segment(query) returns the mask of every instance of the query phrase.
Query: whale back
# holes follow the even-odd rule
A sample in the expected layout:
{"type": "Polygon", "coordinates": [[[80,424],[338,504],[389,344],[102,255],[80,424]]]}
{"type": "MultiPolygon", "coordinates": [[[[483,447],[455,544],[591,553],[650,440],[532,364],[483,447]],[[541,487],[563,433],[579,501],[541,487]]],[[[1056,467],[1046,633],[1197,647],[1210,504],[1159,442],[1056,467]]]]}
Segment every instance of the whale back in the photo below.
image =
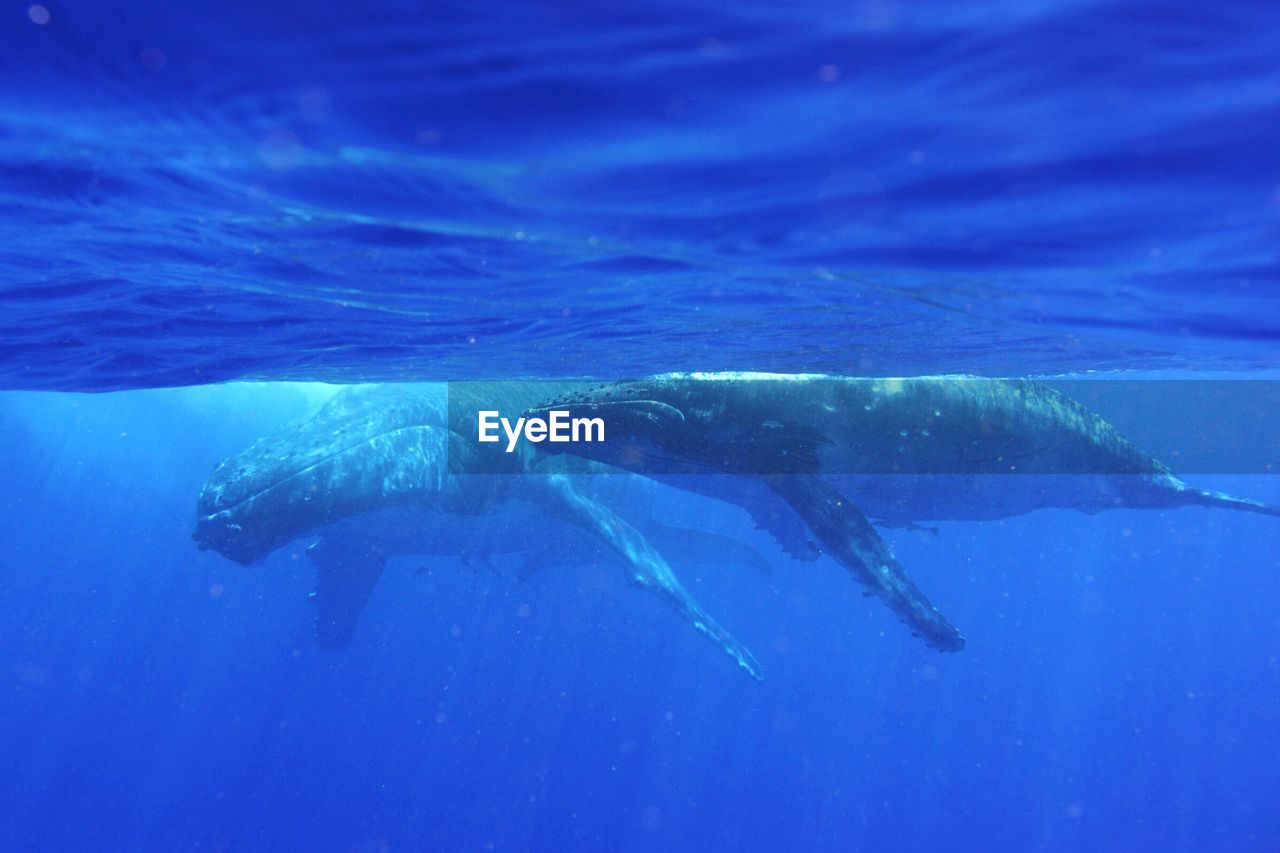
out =
{"type": "Polygon", "coordinates": [[[1035,381],[952,376],[887,378],[725,373],[679,373],[601,386],[557,399],[554,405],[604,417],[613,440],[602,446],[575,448],[577,452],[617,464],[624,459],[650,467],[641,473],[681,473],[692,470],[761,475],[800,473],[832,475],[1133,474],[1159,478],[1169,476],[1168,469],[1120,435],[1108,422],[1045,384],[1035,381]],[[643,455],[630,451],[641,444],[655,448],[643,455]]]}

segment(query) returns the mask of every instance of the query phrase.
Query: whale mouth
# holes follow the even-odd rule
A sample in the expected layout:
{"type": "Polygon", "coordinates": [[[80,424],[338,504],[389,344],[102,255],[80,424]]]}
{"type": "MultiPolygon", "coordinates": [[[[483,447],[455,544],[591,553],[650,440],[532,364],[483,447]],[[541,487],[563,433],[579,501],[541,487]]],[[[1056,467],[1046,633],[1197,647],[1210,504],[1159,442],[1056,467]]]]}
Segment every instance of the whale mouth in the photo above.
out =
{"type": "Polygon", "coordinates": [[[241,565],[248,565],[258,562],[284,543],[266,540],[255,537],[239,537],[227,531],[239,529],[239,525],[219,520],[216,515],[197,517],[196,530],[191,536],[201,551],[211,550],[241,565]]]}
{"type": "Polygon", "coordinates": [[[553,411],[569,411],[570,415],[588,414],[604,418],[607,430],[611,418],[624,426],[643,426],[648,425],[659,428],[674,428],[686,424],[685,414],[677,408],[661,401],[641,398],[629,399],[593,399],[589,397],[569,397],[561,401],[556,401],[526,410],[523,416],[545,418],[553,411]]]}

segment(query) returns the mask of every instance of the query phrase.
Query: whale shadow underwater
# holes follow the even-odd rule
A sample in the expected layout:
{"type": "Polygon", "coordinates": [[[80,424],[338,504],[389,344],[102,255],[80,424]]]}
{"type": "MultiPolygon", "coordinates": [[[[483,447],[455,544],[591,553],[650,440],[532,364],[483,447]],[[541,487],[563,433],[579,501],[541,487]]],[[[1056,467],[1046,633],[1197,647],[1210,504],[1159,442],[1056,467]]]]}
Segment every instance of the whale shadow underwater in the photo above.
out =
{"type": "Polygon", "coordinates": [[[751,373],[673,373],[566,393],[525,411],[527,418],[548,418],[553,411],[603,419],[607,429],[605,442],[535,445],[542,454],[572,453],[742,506],[793,558],[813,559],[823,552],[835,560],[931,647],[944,651],[960,651],[965,639],[916,586],[875,527],[917,527],[928,521],[997,519],[1052,507],[1093,513],[1116,507],[1162,509],[1186,506],[1220,507],[1280,517],[1280,508],[1188,485],[1120,434],[1104,419],[1040,381],[946,376],[897,379],[751,373]]]}

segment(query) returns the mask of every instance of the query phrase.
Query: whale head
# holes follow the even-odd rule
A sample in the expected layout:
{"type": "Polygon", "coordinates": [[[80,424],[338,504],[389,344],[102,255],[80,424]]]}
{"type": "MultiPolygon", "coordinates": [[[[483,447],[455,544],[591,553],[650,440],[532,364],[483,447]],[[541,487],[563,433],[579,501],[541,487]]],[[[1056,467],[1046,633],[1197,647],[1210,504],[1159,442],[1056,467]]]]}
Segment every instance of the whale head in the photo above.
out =
{"type": "Polygon", "coordinates": [[[443,471],[446,448],[443,388],[429,388],[419,393],[398,389],[355,387],[339,392],[313,418],[284,430],[223,461],[204,485],[198,498],[194,539],[202,550],[213,550],[241,564],[254,563],[294,539],[340,519],[396,501],[425,485],[426,472],[443,471]]]}

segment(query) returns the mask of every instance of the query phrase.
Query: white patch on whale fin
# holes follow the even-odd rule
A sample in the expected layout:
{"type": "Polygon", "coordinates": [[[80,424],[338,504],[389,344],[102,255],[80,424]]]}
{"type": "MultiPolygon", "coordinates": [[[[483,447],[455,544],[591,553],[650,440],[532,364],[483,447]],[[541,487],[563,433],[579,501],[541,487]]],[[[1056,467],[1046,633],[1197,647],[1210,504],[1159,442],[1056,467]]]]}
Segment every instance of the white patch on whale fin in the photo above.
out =
{"type": "Polygon", "coordinates": [[[709,615],[684,588],[662,556],[635,528],[608,508],[578,492],[567,477],[553,474],[542,480],[548,488],[549,509],[554,509],[569,521],[594,534],[622,559],[628,568],[629,579],[636,585],[655,594],[691,622],[695,628],[715,643],[754,679],[762,680],[759,664],[752,653],[709,615]]]}

